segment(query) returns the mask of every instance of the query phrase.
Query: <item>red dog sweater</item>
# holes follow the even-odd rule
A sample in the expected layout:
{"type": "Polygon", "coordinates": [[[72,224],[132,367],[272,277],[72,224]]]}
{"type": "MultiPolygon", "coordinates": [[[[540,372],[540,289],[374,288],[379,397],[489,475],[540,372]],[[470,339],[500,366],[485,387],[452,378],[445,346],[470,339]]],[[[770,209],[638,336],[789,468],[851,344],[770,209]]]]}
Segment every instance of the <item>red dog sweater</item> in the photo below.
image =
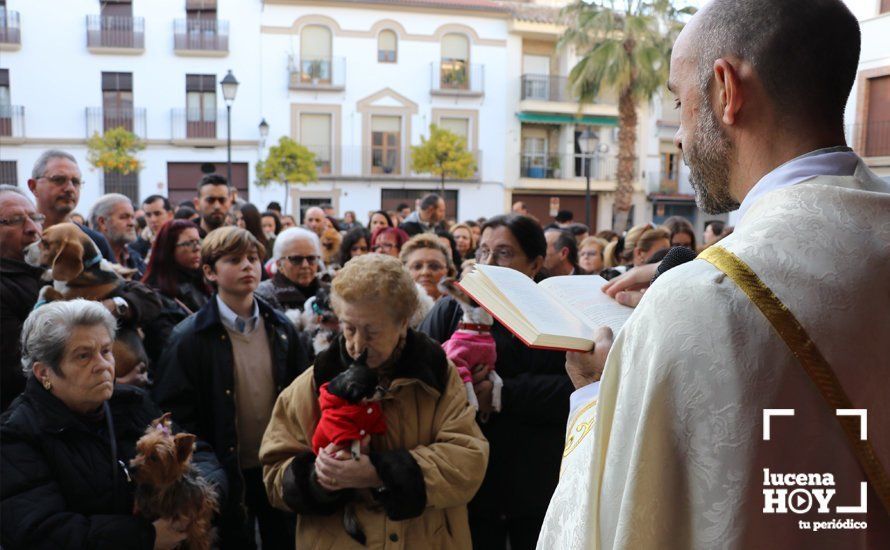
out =
{"type": "Polygon", "coordinates": [[[361,440],[365,435],[374,434],[382,434],[386,432],[385,418],[380,403],[376,402],[353,404],[327,391],[328,382],[321,386],[319,400],[321,411],[321,417],[312,438],[312,451],[317,454],[319,449],[325,447],[330,443],[341,444],[356,440],[361,440]]]}

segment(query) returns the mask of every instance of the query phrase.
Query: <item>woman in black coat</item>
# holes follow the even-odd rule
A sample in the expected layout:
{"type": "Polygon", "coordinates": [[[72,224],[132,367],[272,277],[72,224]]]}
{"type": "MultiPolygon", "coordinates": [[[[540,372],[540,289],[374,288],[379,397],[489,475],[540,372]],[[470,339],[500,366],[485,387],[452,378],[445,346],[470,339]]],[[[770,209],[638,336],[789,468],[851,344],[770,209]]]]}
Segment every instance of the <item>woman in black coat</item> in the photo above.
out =
{"type": "MultiPolygon", "coordinates": [[[[151,422],[162,415],[143,390],[131,386],[114,384],[114,361],[111,352],[116,323],[110,313],[98,302],[75,300],[44,305],[32,313],[23,326],[22,361],[29,373],[25,391],[0,419],[0,535],[0,544],[6,549],[135,549],[172,548],[186,536],[171,517],[152,521],[133,514],[134,490],[129,464],[136,453],[135,444],[151,422]]],[[[203,478],[215,485],[221,502],[226,497],[227,485],[225,475],[208,445],[199,442],[192,459],[203,478]]]]}
{"type": "MultiPolygon", "coordinates": [[[[484,377],[485,371],[474,374],[475,389],[481,412],[489,414],[489,420],[480,426],[490,445],[489,465],[482,486],[468,507],[473,546],[477,549],[504,549],[523,550],[534,548],[550,499],[558,481],[570,396],[574,388],[565,371],[565,352],[529,349],[502,325],[495,322],[491,330],[497,349],[496,371],[503,379],[501,412],[493,412],[491,408],[492,384],[484,377]]],[[[512,268],[533,279],[539,277],[547,247],[542,228],[531,218],[517,215],[495,216],[484,225],[476,257],[478,263],[512,268]]],[[[449,296],[439,300],[418,329],[441,343],[449,339],[461,320],[462,312],[458,303],[449,296]]]]}

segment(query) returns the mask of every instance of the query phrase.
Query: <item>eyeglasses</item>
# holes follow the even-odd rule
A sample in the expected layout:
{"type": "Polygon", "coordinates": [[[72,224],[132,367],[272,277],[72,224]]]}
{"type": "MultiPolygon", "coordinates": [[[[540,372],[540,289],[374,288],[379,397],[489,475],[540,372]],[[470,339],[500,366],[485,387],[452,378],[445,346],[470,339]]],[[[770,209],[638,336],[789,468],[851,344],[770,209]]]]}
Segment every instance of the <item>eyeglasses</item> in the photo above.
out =
{"type": "Polygon", "coordinates": [[[385,250],[390,251],[388,250],[392,250],[397,247],[394,243],[390,243],[387,242],[383,243],[379,243],[375,245],[373,249],[374,251],[385,250]]]}
{"type": "Polygon", "coordinates": [[[495,264],[502,265],[510,264],[517,253],[512,248],[506,247],[498,247],[493,251],[486,247],[477,249],[475,256],[478,263],[487,262],[489,258],[493,255],[495,259],[495,264]]]}
{"type": "Polygon", "coordinates": [[[15,227],[22,226],[27,218],[36,224],[42,224],[46,219],[44,215],[37,213],[31,213],[26,215],[19,215],[8,218],[4,218],[0,219],[0,225],[15,227]]]}
{"type": "Polygon", "coordinates": [[[421,272],[426,266],[431,271],[438,271],[445,270],[446,266],[439,262],[435,261],[431,261],[427,262],[418,261],[412,263],[408,266],[409,270],[415,272],[421,272]]]}
{"type": "Polygon", "coordinates": [[[314,255],[302,256],[304,255],[293,255],[285,257],[292,265],[297,266],[301,266],[305,260],[310,266],[316,264],[319,258],[318,256],[314,255]]]}
{"type": "Polygon", "coordinates": [[[174,246],[182,248],[186,248],[193,251],[201,249],[201,241],[196,239],[191,240],[178,243],[174,246]]]}
{"type": "Polygon", "coordinates": [[[595,258],[599,256],[600,254],[599,252],[594,250],[595,251],[588,251],[580,252],[579,255],[580,258],[595,258]]]}
{"type": "Polygon", "coordinates": [[[62,175],[56,175],[54,176],[45,176],[39,179],[44,179],[50,181],[54,185],[58,187],[64,186],[70,181],[75,188],[78,188],[82,186],[84,182],[80,178],[76,177],[70,177],[62,175]]]}

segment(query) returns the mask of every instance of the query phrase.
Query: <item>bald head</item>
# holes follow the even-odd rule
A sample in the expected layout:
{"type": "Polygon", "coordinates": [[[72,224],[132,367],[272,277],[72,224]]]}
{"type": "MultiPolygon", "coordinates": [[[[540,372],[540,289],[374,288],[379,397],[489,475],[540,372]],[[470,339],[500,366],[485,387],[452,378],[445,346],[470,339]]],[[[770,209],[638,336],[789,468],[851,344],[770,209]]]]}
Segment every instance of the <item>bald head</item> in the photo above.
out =
{"type": "Polygon", "coordinates": [[[836,126],[842,125],[844,108],[855,78],[860,50],[860,32],[857,20],[841,0],[713,0],[694,16],[678,38],[671,63],[695,63],[695,73],[701,93],[706,94],[713,79],[715,61],[721,58],[732,58],[746,62],[752,66],[768,97],[773,100],[776,113],[790,123],[797,121],[836,126]]]}
{"type": "Polygon", "coordinates": [[[324,230],[325,213],[320,207],[311,207],[306,210],[304,217],[304,226],[320,237],[324,230]]]}

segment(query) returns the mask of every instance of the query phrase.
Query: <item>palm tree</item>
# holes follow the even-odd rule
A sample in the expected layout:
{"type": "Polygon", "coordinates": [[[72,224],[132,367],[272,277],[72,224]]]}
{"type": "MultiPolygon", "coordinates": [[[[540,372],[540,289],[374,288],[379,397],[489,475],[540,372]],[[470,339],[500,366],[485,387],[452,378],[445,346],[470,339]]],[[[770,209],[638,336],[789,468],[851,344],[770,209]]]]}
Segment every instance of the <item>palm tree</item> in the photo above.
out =
{"type": "Polygon", "coordinates": [[[681,18],[693,14],[695,10],[691,7],[675,8],[672,0],[626,0],[617,3],[613,0],[577,0],[563,9],[563,16],[569,24],[559,43],[560,47],[568,45],[573,47],[581,58],[569,73],[569,85],[581,104],[593,102],[602,89],[617,89],[619,114],[617,187],[613,215],[614,231],[621,233],[625,231],[633,194],[633,184],[636,170],[637,112],[638,103],[651,100],[655,93],[667,83],[671,47],[682,26],[681,18]]]}

